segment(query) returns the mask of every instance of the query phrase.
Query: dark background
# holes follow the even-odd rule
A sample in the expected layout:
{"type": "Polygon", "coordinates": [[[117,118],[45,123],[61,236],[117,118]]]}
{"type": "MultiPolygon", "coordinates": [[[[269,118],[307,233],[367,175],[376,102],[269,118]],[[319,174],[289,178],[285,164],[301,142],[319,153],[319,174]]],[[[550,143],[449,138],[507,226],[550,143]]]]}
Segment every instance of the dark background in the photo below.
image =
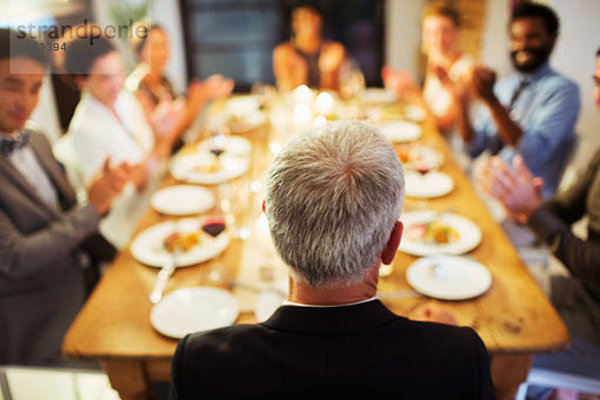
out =
{"type": "Polygon", "coordinates": [[[217,73],[233,77],[236,83],[236,91],[248,91],[253,83],[275,84],[272,66],[272,51],[278,43],[289,40],[291,34],[290,23],[291,10],[299,5],[311,5],[318,9],[323,17],[323,38],[339,41],[345,46],[348,54],[363,71],[368,86],[381,86],[380,70],[383,62],[384,0],[318,0],[308,1],[286,0],[180,0],[186,49],[188,77],[205,78],[212,74],[217,73]]]}

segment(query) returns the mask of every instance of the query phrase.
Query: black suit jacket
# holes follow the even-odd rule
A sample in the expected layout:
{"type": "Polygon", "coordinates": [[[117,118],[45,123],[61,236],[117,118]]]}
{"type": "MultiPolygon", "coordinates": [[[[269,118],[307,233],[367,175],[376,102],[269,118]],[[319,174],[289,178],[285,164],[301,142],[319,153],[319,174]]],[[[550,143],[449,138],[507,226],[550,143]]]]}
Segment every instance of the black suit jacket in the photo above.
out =
{"type": "Polygon", "coordinates": [[[179,342],[173,361],[171,396],[178,400],[221,398],[322,398],[328,395],[332,398],[355,397],[374,398],[388,394],[397,399],[494,399],[486,349],[477,334],[471,329],[432,323],[417,322],[396,316],[377,300],[357,305],[334,308],[310,308],[294,306],[281,306],[267,322],[255,325],[240,325],[188,335],[179,342]]]}

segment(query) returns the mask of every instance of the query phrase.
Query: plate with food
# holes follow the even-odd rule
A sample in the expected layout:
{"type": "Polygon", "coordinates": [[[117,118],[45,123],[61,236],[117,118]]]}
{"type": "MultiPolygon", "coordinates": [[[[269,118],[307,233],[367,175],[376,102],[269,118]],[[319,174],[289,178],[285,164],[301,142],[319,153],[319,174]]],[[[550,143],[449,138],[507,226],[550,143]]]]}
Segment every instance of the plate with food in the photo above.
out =
{"type": "Polygon", "coordinates": [[[203,218],[190,218],[163,222],[150,227],[136,236],[131,245],[131,252],[134,258],[144,264],[154,267],[161,267],[173,258],[176,267],[183,267],[201,263],[217,256],[225,250],[229,243],[229,237],[222,218],[218,217],[205,217],[203,218]]]}
{"type": "Polygon", "coordinates": [[[407,121],[391,121],[378,124],[377,126],[388,140],[394,143],[409,142],[418,139],[422,134],[422,128],[418,124],[407,121]]]}
{"type": "Polygon", "coordinates": [[[396,151],[405,168],[419,172],[426,172],[440,168],[444,161],[444,157],[442,153],[431,147],[418,144],[401,144],[396,147],[396,151]]]}
{"type": "Polygon", "coordinates": [[[454,182],[452,178],[446,174],[437,171],[425,172],[417,172],[408,170],[410,171],[405,171],[405,192],[406,196],[416,198],[434,198],[444,196],[452,191],[454,187],[454,182]]]}
{"type": "Polygon", "coordinates": [[[214,154],[218,151],[220,156],[223,153],[247,157],[250,155],[252,148],[250,141],[243,137],[219,135],[213,138],[209,138],[202,141],[198,144],[197,149],[199,153],[210,153],[214,154]]]}
{"type": "Polygon", "coordinates": [[[476,297],[484,293],[491,287],[492,277],[489,271],[481,264],[469,258],[457,256],[437,255],[419,259],[409,266],[406,272],[407,281],[415,290],[422,294],[433,298],[445,300],[463,300],[476,297]]]}
{"type": "Polygon", "coordinates": [[[248,170],[250,161],[248,157],[241,157],[237,155],[225,153],[214,154],[209,152],[178,156],[174,158],[170,165],[170,173],[178,180],[191,183],[204,184],[218,184],[226,182],[242,175],[248,170]]]}
{"type": "Polygon", "coordinates": [[[167,295],[151,309],[150,320],[153,327],[160,333],[169,337],[179,339],[190,333],[214,329],[232,325],[239,315],[239,305],[235,297],[229,292],[219,288],[205,286],[207,287],[194,287],[179,289],[167,295]]]}
{"type": "Polygon", "coordinates": [[[175,185],[158,190],[151,196],[151,206],[157,211],[164,214],[177,216],[201,213],[210,209],[214,206],[215,202],[214,195],[208,190],[199,186],[189,185],[175,185]]]}
{"type": "Polygon", "coordinates": [[[482,235],[480,228],[468,219],[457,214],[440,212],[432,210],[405,212],[400,219],[404,225],[404,233],[398,250],[416,256],[426,256],[440,254],[447,254],[458,255],[466,253],[477,247],[481,241],[482,235]]]}

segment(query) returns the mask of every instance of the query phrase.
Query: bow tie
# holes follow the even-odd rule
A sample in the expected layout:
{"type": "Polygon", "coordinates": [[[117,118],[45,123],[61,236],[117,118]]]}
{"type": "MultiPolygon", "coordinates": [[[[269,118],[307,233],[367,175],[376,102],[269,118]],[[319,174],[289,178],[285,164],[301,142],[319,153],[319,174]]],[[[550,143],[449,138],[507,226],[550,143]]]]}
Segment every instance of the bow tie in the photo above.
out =
{"type": "Polygon", "coordinates": [[[14,150],[24,147],[27,143],[29,138],[29,133],[25,132],[26,133],[19,133],[9,136],[4,135],[0,135],[0,154],[6,155],[10,155],[14,150]]]}

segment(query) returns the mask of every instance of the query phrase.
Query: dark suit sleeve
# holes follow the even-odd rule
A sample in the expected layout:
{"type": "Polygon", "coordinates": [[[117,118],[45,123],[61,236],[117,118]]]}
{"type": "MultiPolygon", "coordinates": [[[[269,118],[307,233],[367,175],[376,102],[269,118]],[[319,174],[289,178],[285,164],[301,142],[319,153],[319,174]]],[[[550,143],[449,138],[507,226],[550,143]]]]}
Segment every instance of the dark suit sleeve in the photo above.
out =
{"type": "Polygon", "coordinates": [[[531,214],[527,223],[541,241],[550,247],[555,256],[570,270],[572,274],[595,292],[600,294],[600,270],[597,265],[600,258],[600,245],[589,241],[581,240],[572,233],[570,224],[583,216],[587,210],[586,203],[589,189],[600,167],[600,152],[595,157],[587,172],[566,192],[555,197],[531,214]]]}
{"type": "Polygon", "coordinates": [[[477,349],[476,350],[477,364],[475,373],[477,378],[477,392],[475,398],[480,399],[491,400],[495,399],[495,393],[490,373],[490,362],[488,354],[484,344],[476,332],[470,328],[467,328],[470,333],[473,348],[477,349]]]}
{"type": "Polygon", "coordinates": [[[25,235],[16,228],[4,210],[0,210],[0,273],[13,279],[30,279],[35,278],[37,273],[47,268],[52,268],[56,263],[69,257],[72,252],[89,236],[97,230],[99,215],[91,205],[80,208],[72,211],[38,231],[25,235]]]}
{"type": "Polygon", "coordinates": [[[183,370],[184,350],[189,334],[179,341],[179,342],[172,360],[171,373],[171,383],[169,393],[169,400],[185,400],[182,392],[181,383],[183,380],[183,376],[184,372],[183,370]]]}
{"type": "Polygon", "coordinates": [[[563,221],[555,214],[544,207],[542,207],[530,216],[528,225],[544,243],[550,246],[553,253],[569,270],[572,274],[595,292],[600,293],[600,271],[598,265],[600,258],[600,245],[589,241],[581,240],[572,233],[570,226],[563,221]]]}
{"type": "Polygon", "coordinates": [[[586,201],[589,190],[600,166],[600,151],[594,157],[591,163],[577,181],[566,191],[558,194],[544,204],[543,208],[555,215],[566,224],[570,224],[582,218],[586,211],[586,201]]]}

